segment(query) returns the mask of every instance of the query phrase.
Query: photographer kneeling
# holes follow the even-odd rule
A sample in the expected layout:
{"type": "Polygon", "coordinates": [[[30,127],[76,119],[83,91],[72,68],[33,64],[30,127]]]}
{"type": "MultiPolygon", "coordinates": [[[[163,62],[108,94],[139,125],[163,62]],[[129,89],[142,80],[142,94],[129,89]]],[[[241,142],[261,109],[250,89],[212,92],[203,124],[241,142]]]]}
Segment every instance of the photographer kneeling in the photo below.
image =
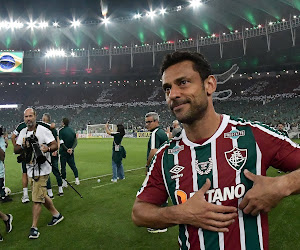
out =
{"type": "Polygon", "coordinates": [[[24,112],[24,121],[27,127],[21,130],[13,151],[17,154],[21,154],[18,158],[18,160],[25,160],[26,164],[29,181],[31,185],[33,206],[32,211],[33,217],[32,222],[32,226],[30,230],[29,238],[34,239],[38,238],[40,234],[37,227],[38,222],[42,207],[41,206],[42,203],[52,214],[52,219],[48,224],[48,226],[52,226],[62,221],[64,218],[56,209],[52,201],[47,194],[46,184],[52,169],[50,163],[50,153],[57,150],[58,146],[50,130],[36,123],[36,112],[31,108],[27,108],[24,112]]]}

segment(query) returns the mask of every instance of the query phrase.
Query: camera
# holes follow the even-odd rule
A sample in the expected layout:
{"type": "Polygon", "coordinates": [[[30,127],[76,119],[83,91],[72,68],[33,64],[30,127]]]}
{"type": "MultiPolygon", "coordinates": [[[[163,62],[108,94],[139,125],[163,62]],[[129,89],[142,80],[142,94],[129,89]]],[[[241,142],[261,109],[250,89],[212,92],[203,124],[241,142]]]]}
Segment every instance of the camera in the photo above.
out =
{"type": "Polygon", "coordinates": [[[46,161],[46,157],[43,154],[41,150],[38,142],[38,138],[33,134],[32,135],[26,138],[25,139],[25,146],[22,153],[17,158],[17,162],[20,163],[25,161],[26,163],[30,163],[35,159],[37,164],[41,165],[42,164],[46,161]]]}

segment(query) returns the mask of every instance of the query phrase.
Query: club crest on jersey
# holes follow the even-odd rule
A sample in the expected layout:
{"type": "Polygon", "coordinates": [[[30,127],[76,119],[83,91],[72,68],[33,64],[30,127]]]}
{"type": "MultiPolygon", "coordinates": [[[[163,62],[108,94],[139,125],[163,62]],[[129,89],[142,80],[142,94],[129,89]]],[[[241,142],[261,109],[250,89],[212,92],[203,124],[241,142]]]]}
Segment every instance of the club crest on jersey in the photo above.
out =
{"type": "Polygon", "coordinates": [[[183,176],[184,175],[179,173],[184,169],[184,167],[177,165],[175,165],[169,172],[173,174],[175,174],[171,176],[171,179],[174,179],[179,178],[183,176]]]}
{"type": "Polygon", "coordinates": [[[180,151],[184,150],[184,145],[178,146],[177,145],[172,149],[168,149],[168,154],[170,154],[177,155],[180,151]]]}
{"type": "Polygon", "coordinates": [[[237,139],[241,136],[245,136],[245,131],[243,130],[240,131],[235,129],[236,130],[231,130],[230,132],[226,133],[224,133],[224,138],[237,139]]]}
{"type": "Polygon", "coordinates": [[[196,170],[199,175],[205,175],[209,174],[212,170],[213,165],[212,160],[212,158],[209,158],[208,161],[204,162],[200,162],[199,164],[198,160],[196,160],[195,165],[196,170]]]}
{"type": "Polygon", "coordinates": [[[240,171],[243,167],[245,164],[247,160],[247,149],[239,149],[238,147],[234,147],[232,150],[225,152],[225,156],[228,163],[234,170],[240,171]]]}

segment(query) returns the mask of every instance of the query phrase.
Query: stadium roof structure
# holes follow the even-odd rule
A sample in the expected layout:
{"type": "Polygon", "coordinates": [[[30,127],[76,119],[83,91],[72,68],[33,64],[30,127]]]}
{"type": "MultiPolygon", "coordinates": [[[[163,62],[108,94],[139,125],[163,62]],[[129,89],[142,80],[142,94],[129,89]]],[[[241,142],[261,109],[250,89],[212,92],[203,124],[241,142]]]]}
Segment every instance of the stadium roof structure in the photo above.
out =
{"type": "Polygon", "coordinates": [[[111,57],[115,55],[129,55],[133,67],[133,55],[141,53],[152,53],[154,59],[154,54],[160,52],[181,49],[193,49],[199,51],[203,51],[212,56],[212,60],[241,57],[249,54],[254,55],[261,51],[284,51],[290,48],[297,48],[290,52],[296,62],[300,62],[300,45],[296,40],[296,33],[300,24],[300,0],[191,0],[153,1],[150,6],[147,1],[138,0],[110,1],[105,0],[73,1],[59,0],[47,1],[19,0],[18,4],[8,1],[5,11],[0,12],[0,50],[25,50],[25,58],[35,58],[56,55],[70,57],[110,56],[109,66],[111,70],[111,57]]]}
{"type": "Polygon", "coordinates": [[[145,44],[159,43],[201,37],[220,36],[248,28],[264,27],[272,23],[282,22],[282,20],[287,20],[291,17],[300,17],[300,0],[213,0],[169,1],[159,4],[160,1],[154,1],[156,5],[147,6],[146,1],[140,1],[146,5],[138,7],[137,1],[124,1],[120,8],[120,1],[106,1],[113,6],[107,6],[107,14],[102,12],[98,1],[42,1],[27,1],[23,7],[19,2],[9,5],[6,12],[1,13],[0,32],[6,36],[1,35],[1,42],[0,49],[42,49],[54,47],[72,48],[76,49],[94,47],[122,46],[129,46],[133,43],[138,45],[145,44]],[[23,9],[21,14],[18,10],[18,4],[23,9]],[[52,2],[56,5],[51,5],[47,2],[52,2]]]}

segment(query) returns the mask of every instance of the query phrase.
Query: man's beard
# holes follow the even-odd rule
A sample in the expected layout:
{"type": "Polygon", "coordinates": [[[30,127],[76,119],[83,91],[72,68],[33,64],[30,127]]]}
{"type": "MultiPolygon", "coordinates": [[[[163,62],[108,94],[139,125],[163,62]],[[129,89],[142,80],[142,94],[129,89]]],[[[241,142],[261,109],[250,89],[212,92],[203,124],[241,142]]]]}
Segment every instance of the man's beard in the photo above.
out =
{"type": "MultiPolygon", "coordinates": [[[[190,101],[186,101],[183,103],[190,103],[190,108],[182,117],[178,116],[176,116],[176,114],[173,110],[173,108],[169,106],[173,114],[174,114],[178,121],[184,124],[188,124],[188,125],[192,124],[197,120],[201,120],[205,115],[207,111],[208,104],[207,100],[205,100],[200,104],[192,106],[192,104],[190,101]]],[[[173,103],[173,107],[179,104],[175,103],[173,103]]]]}
{"type": "Polygon", "coordinates": [[[28,128],[33,128],[34,126],[34,122],[32,121],[27,121],[26,125],[27,125],[28,128]]]}

